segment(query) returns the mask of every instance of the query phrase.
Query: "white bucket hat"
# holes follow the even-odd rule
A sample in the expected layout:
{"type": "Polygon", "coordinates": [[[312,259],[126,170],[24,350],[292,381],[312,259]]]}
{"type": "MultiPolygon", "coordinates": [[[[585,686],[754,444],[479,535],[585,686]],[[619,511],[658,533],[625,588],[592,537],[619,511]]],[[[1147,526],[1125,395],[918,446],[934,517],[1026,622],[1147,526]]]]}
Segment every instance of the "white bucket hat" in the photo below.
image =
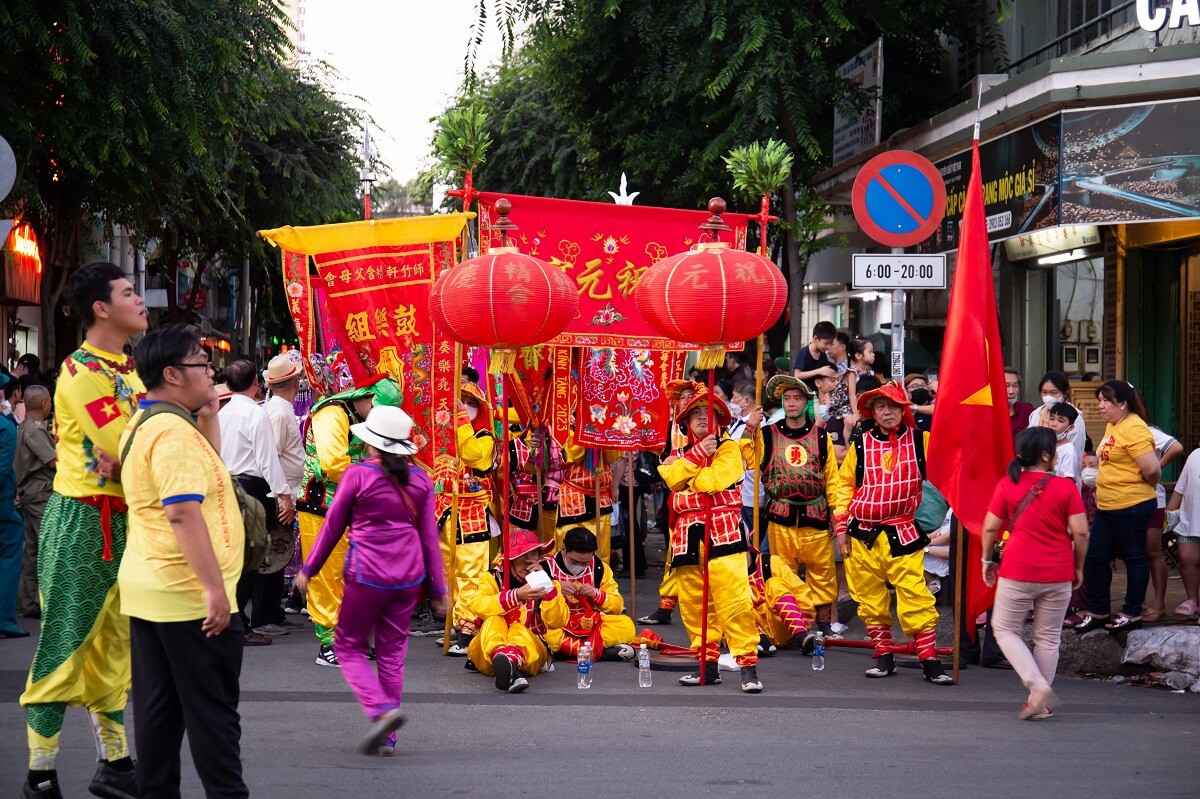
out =
{"type": "Polygon", "coordinates": [[[361,440],[381,451],[401,455],[413,455],[420,449],[411,439],[413,424],[412,418],[400,408],[390,406],[380,405],[371,409],[365,422],[355,424],[350,427],[351,432],[361,440]]]}

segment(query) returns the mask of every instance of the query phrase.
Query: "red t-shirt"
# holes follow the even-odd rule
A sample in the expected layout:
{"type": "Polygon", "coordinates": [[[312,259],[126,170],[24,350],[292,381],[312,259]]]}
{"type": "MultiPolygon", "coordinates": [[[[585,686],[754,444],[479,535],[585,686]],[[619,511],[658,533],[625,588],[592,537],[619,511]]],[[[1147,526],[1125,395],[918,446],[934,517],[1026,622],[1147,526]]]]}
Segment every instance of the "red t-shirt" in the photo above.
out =
{"type": "MultiPolygon", "coordinates": [[[[1074,559],[1071,534],[1068,529],[1068,517],[1086,512],[1078,488],[1073,480],[1056,476],[1051,478],[1038,496],[1026,507],[1005,545],[999,572],[1000,576],[1017,581],[1045,583],[1070,582],[1074,579],[1074,559]]],[[[1023,472],[1016,484],[1005,476],[996,486],[988,511],[1004,520],[1006,528],[1013,513],[1026,495],[1046,474],[1041,472],[1023,472]]]]}

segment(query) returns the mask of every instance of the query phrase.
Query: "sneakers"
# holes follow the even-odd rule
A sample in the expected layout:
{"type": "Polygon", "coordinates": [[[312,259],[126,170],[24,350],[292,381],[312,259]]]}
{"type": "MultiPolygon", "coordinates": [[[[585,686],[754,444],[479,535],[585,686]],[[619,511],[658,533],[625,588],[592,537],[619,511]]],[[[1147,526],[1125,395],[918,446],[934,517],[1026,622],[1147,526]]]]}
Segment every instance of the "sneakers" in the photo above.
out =
{"type": "Polygon", "coordinates": [[[670,625],[672,622],[672,611],[660,607],[651,613],[636,620],[639,624],[656,625],[670,625]]]}
{"type": "Polygon", "coordinates": [[[815,647],[816,633],[810,630],[804,637],[800,643],[800,650],[803,655],[811,655],[813,652],[815,647]]]}
{"type": "MultiPolygon", "coordinates": [[[[718,663],[710,661],[705,664],[705,685],[719,685],[721,681],[718,663]]],[[[679,684],[685,686],[697,686],[701,685],[699,668],[695,673],[679,678],[679,684]]]]}
{"type": "Polygon", "coordinates": [[[262,633],[255,631],[244,633],[243,638],[244,646],[263,646],[273,644],[271,637],[262,633]]]}
{"type": "Polygon", "coordinates": [[[519,674],[513,662],[505,655],[497,655],[492,661],[496,689],[511,693],[519,693],[528,688],[529,684],[527,679],[519,674]]]}
{"type": "Polygon", "coordinates": [[[757,675],[756,666],[749,666],[740,668],[741,684],[741,690],[745,693],[757,694],[762,692],[763,686],[757,675]]]}
{"type": "Polygon", "coordinates": [[[300,621],[296,621],[284,618],[277,623],[277,626],[290,630],[297,629],[301,629],[305,627],[304,623],[300,621]]]}
{"type": "Polygon", "coordinates": [[[379,752],[380,747],[384,744],[393,733],[403,725],[405,719],[399,707],[395,707],[386,711],[375,719],[367,735],[360,744],[360,752],[365,755],[373,755],[379,752]]]}
{"type": "Polygon", "coordinates": [[[896,669],[894,657],[893,653],[888,653],[878,657],[876,665],[866,670],[864,675],[870,678],[882,678],[891,676],[896,673],[896,669]]]}
{"type": "Polygon", "coordinates": [[[507,692],[514,694],[522,692],[529,687],[529,682],[524,676],[517,676],[509,687],[507,692]]]}
{"type": "Polygon", "coordinates": [[[469,645],[473,636],[460,632],[454,644],[451,645],[447,651],[447,655],[459,657],[467,657],[469,645]]]}
{"type": "Polygon", "coordinates": [[[321,647],[315,662],[318,665],[340,668],[340,664],[336,656],[332,647],[321,647]]]}
{"type": "Polygon", "coordinates": [[[392,732],[378,748],[377,752],[380,757],[394,757],[397,740],[396,732],[392,732]]]}
{"type": "Polygon", "coordinates": [[[628,644],[619,644],[614,646],[604,648],[601,654],[600,660],[605,661],[616,661],[631,662],[636,657],[636,652],[632,646],[628,644]]]}
{"type": "Polygon", "coordinates": [[[269,624],[253,628],[253,632],[259,634],[273,637],[287,635],[291,631],[283,626],[276,624],[269,624]]]}
{"type": "Polygon", "coordinates": [[[436,620],[428,601],[418,606],[411,619],[409,636],[420,637],[435,636],[441,634],[444,630],[444,622],[436,620]]]}
{"type": "Polygon", "coordinates": [[[27,778],[23,783],[21,795],[22,799],[63,799],[63,795],[60,788],[56,777],[51,777],[50,779],[40,782],[35,786],[31,786],[27,778]]]}
{"type": "Polygon", "coordinates": [[[933,658],[933,659],[920,660],[925,680],[936,685],[954,685],[953,678],[949,675],[945,674],[940,660],[933,658]]]}
{"type": "Polygon", "coordinates": [[[129,758],[122,758],[125,768],[117,768],[107,761],[100,761],[97,765],[97,769],[88,788],[89,792],[103,799],[137,799],[138,793],[136,770],[129,758]]]}
{"type": "Polygon", "coordinates": [[[767,657],[776,654],[777,648],[765,634],[761,634],[757,646],[757,652],[760,657],[767,657]]]}

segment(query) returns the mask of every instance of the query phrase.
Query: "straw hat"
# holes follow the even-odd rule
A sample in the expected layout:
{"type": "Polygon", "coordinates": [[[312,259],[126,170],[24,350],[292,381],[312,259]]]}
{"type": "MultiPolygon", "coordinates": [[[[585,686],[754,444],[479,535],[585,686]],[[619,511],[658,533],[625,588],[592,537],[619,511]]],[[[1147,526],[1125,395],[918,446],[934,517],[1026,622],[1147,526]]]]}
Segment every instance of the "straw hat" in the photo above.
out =
{"type": "Polygon", "coordinates": [[[270,359],[265,374],[265,378],[268,385],[283,383],[301,374],[300,364],[290,358],[285,353],[270,359]]]}
{"type": "Polygon", "coordinates": [[[766,385],[765,390],[767,395],[781,401],[786,390],[799,389],[807,400],[812,397],[812,391],[803,381],[791,375],[779,374],[770,378],[766,385]]]}
{"type": "Polygon", "coordinates": [[[399,408],[386,405],[379,405],[372,408],[364,422],[351,425],[350,431],[361,440],[379,450],[393,454],[404,455],[413,455],[420,449],[411,439],[413,420],[409,415],[399,408]]]}

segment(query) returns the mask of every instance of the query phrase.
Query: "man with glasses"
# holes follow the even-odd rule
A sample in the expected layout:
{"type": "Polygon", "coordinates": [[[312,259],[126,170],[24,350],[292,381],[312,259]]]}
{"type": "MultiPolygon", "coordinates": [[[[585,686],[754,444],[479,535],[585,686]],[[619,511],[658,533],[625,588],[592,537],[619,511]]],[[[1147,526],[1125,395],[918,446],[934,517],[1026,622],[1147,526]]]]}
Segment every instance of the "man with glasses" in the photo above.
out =
{"type": "Polygon", "coordinates": [[[21,796],[48,799],[60,796],[56,768],[62,724],[68,705],[85,706],[91,714],[99,764],[89,790],[99,796],[137,797],[136,778],[126,739],[124,710],[130,685],[129,620],[122,613],[116,578],[125,548],[127,515],[123,487],[116,462],[119,439],[145,390],[126,348],[131,338],[147,329],[145,305],[120,267],[104,262],[81,267],[69,280],[63,297],[85,329],[85,342],[63,362],[56,388],[57,470],[40,529],[39,586],[42,603],[41,634],[21,702],[26,711],[30,770],[21,796]]]}

